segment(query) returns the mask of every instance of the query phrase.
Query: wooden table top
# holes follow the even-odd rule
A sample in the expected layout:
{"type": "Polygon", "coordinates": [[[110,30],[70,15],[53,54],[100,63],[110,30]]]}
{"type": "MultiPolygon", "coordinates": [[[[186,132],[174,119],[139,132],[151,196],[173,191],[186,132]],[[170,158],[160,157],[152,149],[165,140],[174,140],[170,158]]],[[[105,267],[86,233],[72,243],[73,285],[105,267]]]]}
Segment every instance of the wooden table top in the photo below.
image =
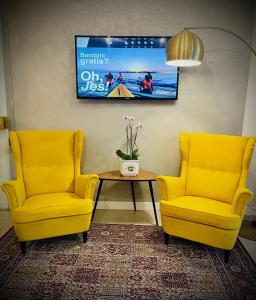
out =
{"type": "Polygon", "coordinates": [[[119,170],[113,170],[115,171],[110,171],[97,174],[100,180],[104,180],[123,181],[155,181],[158,175],[152,172],[141,170],[140,170],[138,175],[136,176],[123,176],[121,175],[119,170]]]}

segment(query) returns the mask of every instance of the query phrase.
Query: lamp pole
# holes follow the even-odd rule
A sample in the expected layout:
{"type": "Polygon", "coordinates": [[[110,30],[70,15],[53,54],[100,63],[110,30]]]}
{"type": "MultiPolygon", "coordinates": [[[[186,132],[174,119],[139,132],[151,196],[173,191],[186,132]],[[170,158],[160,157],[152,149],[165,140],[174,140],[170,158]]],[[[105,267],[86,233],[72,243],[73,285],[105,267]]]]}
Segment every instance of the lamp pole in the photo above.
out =
{"type": "MultiPolygon", "coordinates": [[[[255,57],[256,57],[256,52],[250,44],[245,40],[237,34],[227,29],[221,27],[211,26],[197,26],[193,27],[184,27],[184,30],[204,29],[210,29],[222,31],[226,32],[236,37],[237,38],[245,45],[249,48],[255,57]]],[[[253,217],[252,224],[254,226],[256,226],[256,221],[253,217]]],[[[256,210],[254,207],[250,207],[254,210],[256,210]]]]}
{"type": "Polygon", "coordinates": [[[244,43],[251,51],[254,55],[256,58],[256,50],[252,48],[252,46],[246,41],[241,37],[235,33],[227,29],[221,27],[211,26],[196,26],[194,27],[184,27],[184,30],[205,29],[210,29],[222,31],[226,32],[234,36],[244,43]]]}

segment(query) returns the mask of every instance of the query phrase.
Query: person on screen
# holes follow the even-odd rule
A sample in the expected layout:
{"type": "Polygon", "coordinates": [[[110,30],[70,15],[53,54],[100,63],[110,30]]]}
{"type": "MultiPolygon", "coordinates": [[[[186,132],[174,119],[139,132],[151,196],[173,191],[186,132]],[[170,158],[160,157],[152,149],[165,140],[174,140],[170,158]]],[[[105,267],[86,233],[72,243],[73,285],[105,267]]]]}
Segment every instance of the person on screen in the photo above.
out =
{"type": "Polygon", "coordinates": [[[113,83],[114,81],[114,79],[113,75],[109,72],[106,76],[105,74],[106,84],[109,88],[113,83]]]}
{"type": "Polygon", "coordinates": [[[142,82],[141,80],[140,87],[140,92],[150,94],[152,94],[153,90],[153,86],[152,79],[149,79],[151,78],[147,75],[145,75],[145,78],[142,82]]]}
{"type": "Polygon", "coordinates": [[[123,81],[123,77],[121,72],[119,72],[119,75],[117,80],[119,81],[117,82],[122,82],[123,81]]]}
{"type": "Polygon", "coordinates": [[[151,80],[152,80],[152,76],[150,72],[148,72],[148,75],[151,80]]]}

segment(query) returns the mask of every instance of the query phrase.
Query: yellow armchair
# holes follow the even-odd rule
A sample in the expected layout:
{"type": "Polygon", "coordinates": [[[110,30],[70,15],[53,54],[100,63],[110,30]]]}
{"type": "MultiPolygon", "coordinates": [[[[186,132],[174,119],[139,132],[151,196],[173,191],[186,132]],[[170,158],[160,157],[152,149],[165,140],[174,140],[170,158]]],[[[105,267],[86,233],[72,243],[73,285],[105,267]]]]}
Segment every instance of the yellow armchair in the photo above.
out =
{"type": "Polygon", "coordinates": [[[180,137],[181,169],[180,177],[160,176],[156,179],[160,190],[160,208],[163,230],[165,234],[165,243],[168,245],[169,235],[180,237],[226,250],[225,253],[225,262],[229,259],[230,250],[234,247],[246,209],[247,204],[251,199],[253,194],[250,190],[245,188],[246,179],[253,150],[255,143],[255,137],[230,136],[210,134],[191,134],[183,133],[180,137]]]}
{"type": "Polygon", "coordinates": [[[37,131],[24,131],[10,132],[10,138],[16,169],[16,180],[7,181],[2,184],[2,190],[6,193],[11,210],[13,223],[18,240],[20,241],[22,252],[26,253],[26,241],[76,233],[83,232],[83,239],[86,243],[87,235],[90,225],[93,206],[92,200],[97,179],[97,174],[80,175],[80,162],[82,153],[83,141],[83,133],[80,131],[37,131]]]}

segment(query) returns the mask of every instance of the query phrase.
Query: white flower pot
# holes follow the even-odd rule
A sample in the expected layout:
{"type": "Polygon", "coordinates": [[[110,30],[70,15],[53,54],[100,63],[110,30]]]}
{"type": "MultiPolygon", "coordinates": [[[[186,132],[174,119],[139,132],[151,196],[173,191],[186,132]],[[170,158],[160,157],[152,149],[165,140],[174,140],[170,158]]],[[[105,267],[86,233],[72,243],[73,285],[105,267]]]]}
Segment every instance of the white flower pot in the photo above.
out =
{"type": "Polygon", "coordinates": [[[137,176],[139,173],[139,160],[120,160],[120,172],[122,176],[137,176]]]}

